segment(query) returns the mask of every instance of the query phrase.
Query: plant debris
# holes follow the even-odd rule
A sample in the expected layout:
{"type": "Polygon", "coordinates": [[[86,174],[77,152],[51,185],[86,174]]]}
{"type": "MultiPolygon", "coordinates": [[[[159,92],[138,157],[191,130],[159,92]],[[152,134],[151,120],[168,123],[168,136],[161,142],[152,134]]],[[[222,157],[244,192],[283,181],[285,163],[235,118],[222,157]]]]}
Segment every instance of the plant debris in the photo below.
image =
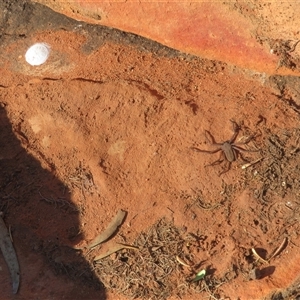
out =
{"type": "MultiPolygon", "coordinates": [[[[198,252],[199,248],[191,245],[187,247],[189,235],[183,235],[181,231],[165,219],[161,219],[149,229],[138,236],[133,244],[140,251],[132,251],[132,249],[125,249],[119,252],[113,257],[111,256],[98,260],[95,266],[95,271],[108,290],[109,289],[126,296],[132,298],[160,300],[164,300],[173,295],[180,297],[188,294],[201,293],[207,293],[204,285],[201,280],[204,270],[201,271],[200,278],[191,283],[191,278],[195,277],[195,272],[191,267],[187,268],[188,264],[184,261],[189,261],[192,266],[194,261],[200,260],[192,254],[198,252]]],[[[214,286],[215,278],[209,276],[205,279],[211,291],[215,291],[218,286],[214,286]]]]}
{"type": "Polygon", "coordinates": [[[192,279],[191,282],[195,282],[200,280],[204,278],[206,274],[206,270],[204,269],[200,271],[196,274],[195,278],[192,279]]]}
{"type": "Polygon", "coordinates": [[[97,262],[99,260],[111,255],[112,254],[121,250],[124,249],[139,250],[139,248],[137,247],[132,246],[124,244],[115,244],[107,251],[106,252],[99,255],[94,258],[94,261],[97,262]]]}

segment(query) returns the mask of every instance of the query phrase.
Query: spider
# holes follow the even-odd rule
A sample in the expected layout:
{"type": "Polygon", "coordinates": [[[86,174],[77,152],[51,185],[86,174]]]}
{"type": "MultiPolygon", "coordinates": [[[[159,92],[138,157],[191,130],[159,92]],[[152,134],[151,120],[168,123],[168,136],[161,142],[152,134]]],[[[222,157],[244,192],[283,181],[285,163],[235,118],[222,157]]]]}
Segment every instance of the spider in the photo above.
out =
{"type": "Polygon", "coordinates": [[[226,158],[227,163],[227,167],[223,171],[219,173],[219,175],[223,174],[229,171],[231,167],[231,163],[236,160],[239,156],[245,161],[247,161],[240,152],[242,151],[251,152],[255,152],[259,150],[247,150],[240,147],[240,145],[244,145],[248,143],[253,137],[252,135],[245,141],[241,143],[235,143],[235,139],[236,139],[240,129],[236,122],[230,120],[233,125],[233,130],[234,132],[230,140],[226,141],[222,143],[217,143],[214,138],[209,131],[205,130],[205,138],[214,146],[218,147],[214,150],[204,150],[194,147],[191,148],[194,150],[200,152],[208,153],[212,154],[217,152],[222,151],[220,155],[219,159],[208,165],[213,166],[222,163],[226,158]]]}

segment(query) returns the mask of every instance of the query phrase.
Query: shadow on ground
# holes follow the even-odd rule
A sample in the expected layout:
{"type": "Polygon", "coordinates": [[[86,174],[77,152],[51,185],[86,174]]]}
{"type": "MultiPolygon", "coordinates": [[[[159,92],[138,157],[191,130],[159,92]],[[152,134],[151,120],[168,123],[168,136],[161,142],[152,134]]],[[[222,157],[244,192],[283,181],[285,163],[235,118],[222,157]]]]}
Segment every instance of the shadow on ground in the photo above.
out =
{"type": "MultiPolygon", "coordinates": [[[[0,209],[4,214],[4,220],[7,226],[11,231],[20,266],[20,272],[21,282],[18,297],[25,299],[84,299],[96,298],[101,299],[106,299],[104,288],[102,284],[91,270],[89,265],[79,252],[71,247],[83,238],[80,233],[80,221],[78,209],[70,199],[70,194],[67,187],[54,176],[55,167],[49,163],[47,169],[42,168],[41,163],[27,153],[13,133],[11,125],[6,115],[5,107],[0,110],[0,171],[0,209]]],[[[3,299],[9,299],[12,294],[12,285],[8,269],[1,255],[0,262],[0,287],[3,299]]]]}

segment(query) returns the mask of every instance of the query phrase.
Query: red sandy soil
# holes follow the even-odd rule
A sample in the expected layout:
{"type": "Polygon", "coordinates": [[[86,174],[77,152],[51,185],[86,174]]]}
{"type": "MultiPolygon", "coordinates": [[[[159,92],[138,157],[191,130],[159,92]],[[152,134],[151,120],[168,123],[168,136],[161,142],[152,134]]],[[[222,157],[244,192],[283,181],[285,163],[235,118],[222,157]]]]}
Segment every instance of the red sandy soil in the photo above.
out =
{"type": "MultiPolygon", "coordinates": [[[[10,279],[3,258],[0,258],[0,275],[1,299],[128,299],[121,292],[111,289],[104,291],[90,258],[85,251],[73,250],[85,245],[104,229],[119,209],[125,210],[128,216],[113,240],[133,244],[138,235],[164,217],[189,233],[204,236],[205,240],[193,254],[193,263],[212,270],[206,279],[223,278],[223,284],[215,289],[213,295],[218,299],[262,299],[279,290],[289,288],[299,275],[299,171],[299,103],[294,95],[291,81],[237,68],[227,64],[186,55],[130,35],[104,31],[86,26],[78,27],[70,23],[67,28],[42,30],[25,37],[13,37],[2,44],[0,89],[1,113],[1,178],[1,206],[6,224],[10,227],[21,268],[21,286],[18,294],[12,298],[10,279]],[[259,151],[242,153],[249,162],[261,161],[244,169],[245,163],[240,155],[227,173],[218,175],[226,166],[226,160],[221,164],[209,166],[219,155],[196,152],[191,148],[216,149],[205,139],[205,130],[209,131],[218,143],[229,140],[233,133],[231,119],[241,127],[236,141],[241,143],[248,137],[253,136],[248,144],[240,147],[259,151]],[[23,58],[27,47],[38,40],[52,45],[50,59],[40,67],[29,66],[23,58]],[[260,254],[266,259],[286,238],[287,242],[281,252],[266,265],[256,261],[250,249],[264,250],[267,254],[260,254]],[[252,279],[248,275],[259,269],[262,275],[252,279]]],[[[206,290],[199,295],[188,293],[181,298],[185,300],[210,296],[206,290]]],[[[171,294],[168,299],[178,299],[177,295],[171,294]]]]}

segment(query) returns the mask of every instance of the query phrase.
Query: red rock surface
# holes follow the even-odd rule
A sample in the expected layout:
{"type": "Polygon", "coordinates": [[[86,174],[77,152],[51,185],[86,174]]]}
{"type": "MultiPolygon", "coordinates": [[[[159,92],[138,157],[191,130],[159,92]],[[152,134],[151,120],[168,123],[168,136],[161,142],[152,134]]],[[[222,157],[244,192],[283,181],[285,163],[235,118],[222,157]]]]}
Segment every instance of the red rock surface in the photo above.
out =
{"type": "MultiPolygon", "coordinates": [[[[271,74],[299,74],[297,70],[292,71],[288,68],[282,67],[278,70],[281,58],[270,53],[275,40],[297,40],[300,36],[298,29],[300,25],[298,19],[294,15],[294,22],[287,21],[292,27],[290,33],[284,32],[285,24],[272,23],[272,18],[279,20],[277,9],[282,11],[282,7],[278,7],[273,3],[267,11],[263,1],[252,5],[245,3],[236,5],[220,1],[204,2],[172,1],[168,2],[144,1],[128,1],[124,2],[116,1],[79,1],[65,2],[39,0],[59,12],[78,20],[83,20],[91,23],[104,25],[140,35],[159,42],[165,45],[179,50],[183,52],[193,54],[205,58],[227,62],[241,67],[271,74]],[[266,28],[270,29],[270,37],[266,28]]],[[[294,9],[298,11],[297,5],[283,4],[287,11],[294,9]]]]}

